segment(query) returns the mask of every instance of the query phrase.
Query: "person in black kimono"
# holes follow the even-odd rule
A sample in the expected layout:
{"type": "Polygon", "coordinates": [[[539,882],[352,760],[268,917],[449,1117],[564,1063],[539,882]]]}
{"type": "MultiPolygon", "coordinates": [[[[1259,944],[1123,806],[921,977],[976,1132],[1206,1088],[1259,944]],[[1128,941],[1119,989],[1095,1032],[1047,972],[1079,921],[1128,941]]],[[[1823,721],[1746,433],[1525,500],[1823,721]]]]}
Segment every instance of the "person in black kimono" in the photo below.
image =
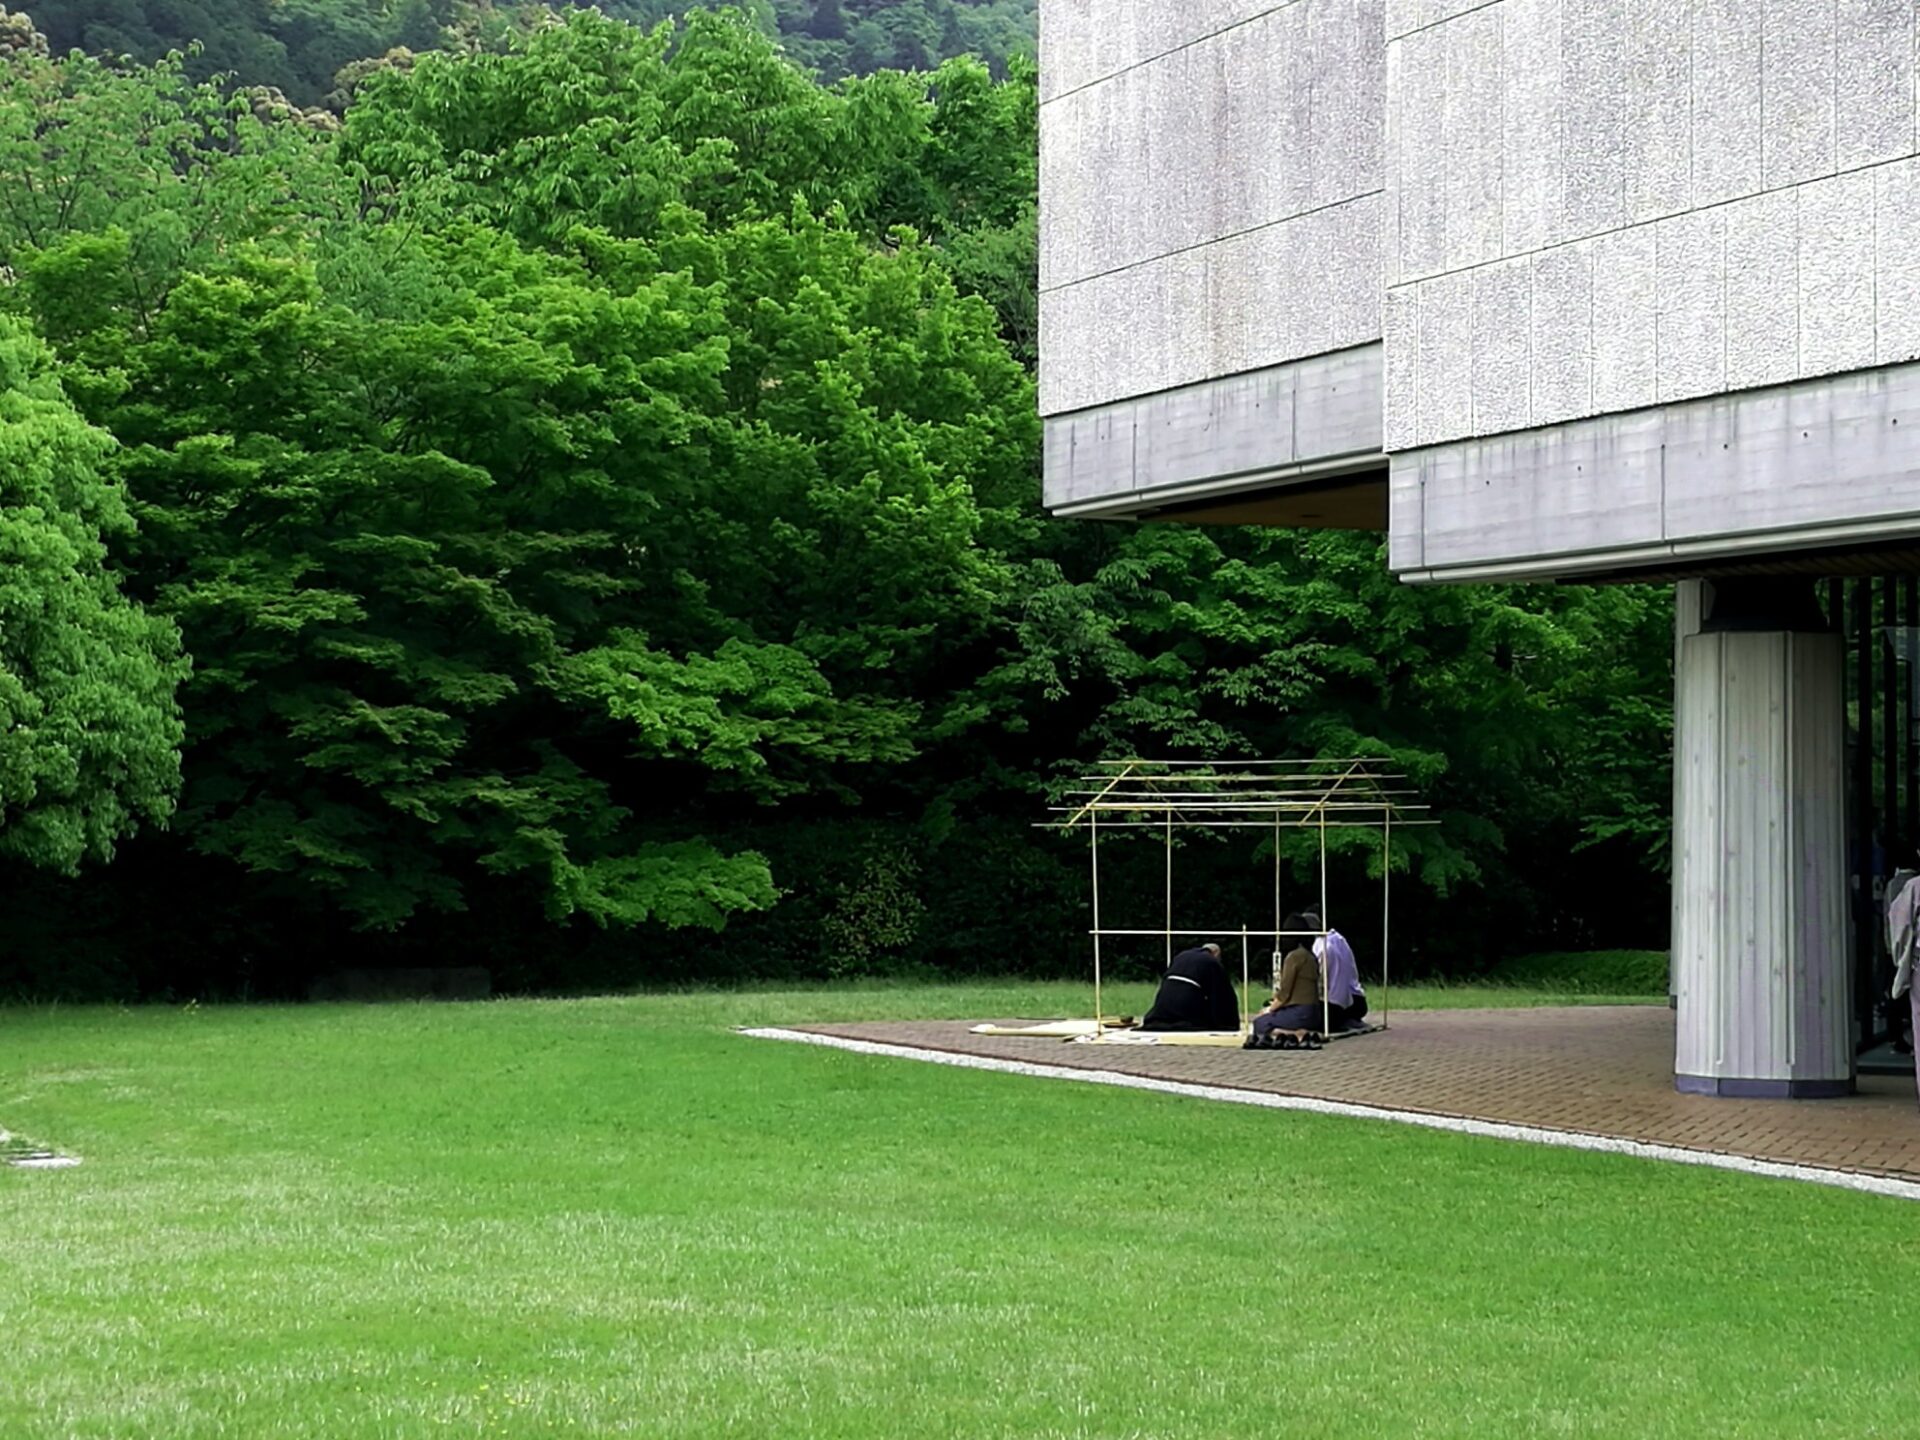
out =
{"type": "Polygon", "coordinates": [[[1175,956],[1169,965],[1152,1006],[1142,1022],[1142,1029],[1166,1031],[1239,1031],[1240,1024],[1237,994],[1220,959],[1220,945],[1210,943],[1186,950],[1175,956]]]}

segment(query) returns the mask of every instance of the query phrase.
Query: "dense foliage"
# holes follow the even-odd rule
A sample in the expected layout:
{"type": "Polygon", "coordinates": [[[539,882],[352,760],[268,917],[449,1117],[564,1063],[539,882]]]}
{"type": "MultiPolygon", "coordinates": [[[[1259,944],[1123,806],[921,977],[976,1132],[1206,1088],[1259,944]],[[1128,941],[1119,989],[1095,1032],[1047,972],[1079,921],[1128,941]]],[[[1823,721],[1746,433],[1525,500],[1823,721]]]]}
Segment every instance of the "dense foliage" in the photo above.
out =
{"type": "MultiPolygon", "coordinates": [[[[272,87],[301,106],[346,105],[359,63],[397,51],[494,48],[539,18],[545,7],[530,0],[253,0],[28,0],[27,11],[60,55],[72,50],[151,63],[173,51],[188,52],[187,71],[194,80],[229,74],[242,86],[272,87]]],[[[829,82],[886,68],[928,70],[961,54],[984,57],[998,75],[1014,57],[1032,57],[1035,49],[1037,0],[746,0],[743,13],[794,60],[829,82]]],[[[720,0],[604,0],[598,9],[648,28],[698,10],[719,8],[720,0]]]]}
{"type": "MultiPolygon", "coordinates": [[[[126,597],[89,581],[171,687],[170,626],[185,640],[183,796],[169,833],[138,838],[113,866],[57,887],[21,876],[8,982],[43,989],[295,988],[318,967],[415,959],[487,962],[504,984],[561,985],[716,973],[875,972],[905,965],[1058,971],[1081,961],[1082,855],[1029,827],[1055,777],[1097,754],[1392,755],[1432,797],[1442,823],[1400,846],[1402,939],[1435,960],[1484,964],[1500,942],[1658,939],[1668,623],[1659,594],[1632,588],[1404,589],[1387,577],[1375,535],[1060,525],[1039,514],[1033,382],[1034,71],[955,60],[926,77],[886,71],[823,88],[739,17],[695,13],[676,34],[581,12],[492,50],[431,54],[365,76],[338,132],[285,122],[166,63],[142,71],[20,55],[0,71],[0,306],[54,351],[60,384],[32,383],[93,440],[89,461],[138,526],[99,520],[126,597]]],[[[1197,843],[1181,860],[1195,886],[1256,916],[1272,870],[1255,848],[1197,843]]],[[[166,788],[150,764],[105,784],[129,817],[155,814],[166,788]]],[[[1380,857],[1348,839],[1333,881],[1358,902],[1380,857]]],[[[120,724],[151,741],[167,712],[129,699],[120,724]]]]}
{"type": "MultiPolygon", "coordinates": [[[[828,82],[881,69],[930,70],[941,61],[963,55],[981,56],[1000,74],[1012,57],[1033,55],[1036,41],[1038,0],[752,0],[744,9],[760,26],[778,37],[787,55],[828,82]]],[[[700,8],[712,8],[708,0],[610,0],[600,8],[621,17],[647,25],[700,8]]]]}
{"type": "Polygon", "coordinates": [[[53,869],[76,870],[83,860],[111,858],[117,840],[142,822],[165,821],[178,793],[182,724],[173,692],[183,672],[174,626],[130,603],[105,565],[105,540],[133,532],[122,490],[101,473],[112,440],[80,419],[49,373],[48,356],[15,322],[0,316],[0,854],[53,869]]]}

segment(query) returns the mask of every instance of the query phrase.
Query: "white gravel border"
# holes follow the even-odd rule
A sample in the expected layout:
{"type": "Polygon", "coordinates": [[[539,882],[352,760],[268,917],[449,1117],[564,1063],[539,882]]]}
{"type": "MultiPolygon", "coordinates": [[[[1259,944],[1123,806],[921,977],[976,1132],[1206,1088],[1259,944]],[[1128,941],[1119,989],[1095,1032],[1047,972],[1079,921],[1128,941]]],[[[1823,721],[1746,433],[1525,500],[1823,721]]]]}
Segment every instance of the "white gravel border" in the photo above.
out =
{"type": "Polygon", "coordinates": [[[1434,1130],[1725,1170],[1761,1177],[1805,1182],[1906,1200],[1920,1200],[1920,1182],[1569,1131],[1480,1120],[1071,1067],[995,1058],[778,1028],[747,1028],[736,1032],[751,1038],[794,1042],[865,1054],[1045,1079],[1064,1080],[1273,1109],[1405,1124],[1434,1130]]]}

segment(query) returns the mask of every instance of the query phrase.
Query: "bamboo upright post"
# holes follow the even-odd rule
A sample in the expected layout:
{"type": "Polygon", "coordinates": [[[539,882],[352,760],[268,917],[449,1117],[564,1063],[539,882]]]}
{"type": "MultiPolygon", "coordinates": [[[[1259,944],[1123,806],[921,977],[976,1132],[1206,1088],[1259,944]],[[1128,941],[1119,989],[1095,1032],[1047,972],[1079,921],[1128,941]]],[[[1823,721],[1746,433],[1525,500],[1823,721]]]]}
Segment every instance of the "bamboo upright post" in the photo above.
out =
{"type": "Polygon", "coordinates": [[[1383,916],[1381,957],[1382,963],[1382,992],[1381,1029],[1389,1028],[1390,990],[1390,951],[1389,936],[1391,905],[1391,829],[1392,813],[1390,807],[1385,813],[1383,824],[1383,916]]]}
{"type": "Polygon", "coordinates": [[[1166,927],[1165,946],[1165,963],[1169,968],[1173,957],[1172,946],[1171,913],[1173,890],[1173,844],[1172,811],[1169,807],[1165,817],[1165,904],[1164,919],[1166,927]]]}
{"type": "Polygon", "coordinates": [[[1102,971],[1098,847],[1099,832],[1098,809],[1090,810],[1092,903],[1096,1037],[1104,1035],[1104,1016],[1102,990],[1102,971]]]}
{"type": "MultiPolygon", "coordinates": [[[[1276,965],[1282,952],[1279,935],[1283,922],[1282,914],[1281,831],[1281,816],[1277,809],[1274,818],[1274,836],[1273,927],[1275,934],[1272,962],[1276,965]]],[[[1270,983],[1275,976],[1269,975],[1270,983]]]]}
{"type": "Polygon", "coordinates": [[[1248,990],[1250,981],[1249,942],[1249,931],[1243,923],[1241,948],[1242,958],[1243,981],[1240,993],[1240,1033],[1244,1037],[1249,1033],[1248,1010],[1248,990]]]}
{"type": "Polygon", "coordinates": [[[1320,896],[1319,922],[1322,926],[1319,965],[1319,976],[1323,1007],[1323,1036],[1330,1031],[1330,999],[1328,987],[1327,966],[1331,946],[1325,940],[1330,927],[1327,905],[1327,871],[1326,812],[1323,804],[1319,812],[1320,896]]]}
{"type": "Polygon", "coordinates": [[[1320,896],[1319,915],[1324,931],[1328,921],[1327,901],[1328,897],[1328,871],[1325,809],[1321,808],[1319,817],[1320,896]]]}

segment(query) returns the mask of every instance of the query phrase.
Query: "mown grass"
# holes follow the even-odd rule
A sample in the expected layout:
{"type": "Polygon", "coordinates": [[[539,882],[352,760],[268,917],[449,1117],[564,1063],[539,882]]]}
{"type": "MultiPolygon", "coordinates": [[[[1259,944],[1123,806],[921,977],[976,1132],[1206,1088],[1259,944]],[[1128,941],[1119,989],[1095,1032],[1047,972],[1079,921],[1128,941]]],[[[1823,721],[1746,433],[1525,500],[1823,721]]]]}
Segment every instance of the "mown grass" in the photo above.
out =
{"type": "Polygon", "coordinates": [[[729,1025],[810,1019],[1058,1011],[1033,986],[891,987],[433,1006],[0,1011],[0,1122],[85,1156],[78,1170],[0,1173],[0,1434],[30,1440],[76,1437],[831,1436],[1761,1436],[1901,1434],[1920,1407],[1920,1301],[1910,1280],[1920,1207],[1822,1188],[1385,1126],[926,1066],[739,1038],[729,1025]]]}
{"type": "Polygon", "coordinates": [[[1485,978],[1495,984],[1516,986],[1535,991],[1555,991],[1574,995],[1591,993],[1664,999],[1669,989],[1669,957],[1666,951],[1642,950],[1611,950],[1583,952],[1556,952],[1523,956],[1498,963],[1485,978]]]}

